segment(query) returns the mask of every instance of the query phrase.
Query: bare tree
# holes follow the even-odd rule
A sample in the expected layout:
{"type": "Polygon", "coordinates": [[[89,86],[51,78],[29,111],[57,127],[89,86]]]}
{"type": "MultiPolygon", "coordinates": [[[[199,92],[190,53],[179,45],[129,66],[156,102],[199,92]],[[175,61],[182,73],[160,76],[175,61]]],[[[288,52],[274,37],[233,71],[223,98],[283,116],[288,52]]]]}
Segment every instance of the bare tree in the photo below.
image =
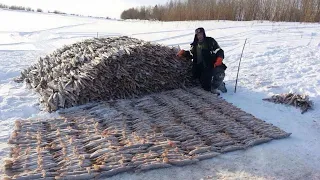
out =
{"type": "Polygon", "coordinates": [[[172,21],[195,20],[233,20],[240,21],[259,20],[282,21],[320,22],[320,0],[170,0],[164,5],[158,5],[151,7],[130,8],[122,13],[121,18],[126,19],[154,19],[162,21],[172,21]]]}

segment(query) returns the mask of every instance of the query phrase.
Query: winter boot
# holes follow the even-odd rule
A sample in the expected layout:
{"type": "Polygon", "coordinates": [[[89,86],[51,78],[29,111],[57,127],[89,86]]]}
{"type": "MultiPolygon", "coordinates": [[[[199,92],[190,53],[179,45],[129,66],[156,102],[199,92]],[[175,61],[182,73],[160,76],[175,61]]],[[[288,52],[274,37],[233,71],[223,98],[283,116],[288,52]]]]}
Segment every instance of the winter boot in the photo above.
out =
{"type": "Polygon", "coordinates": [[[218,89],[211,88],[211,93],[216,94],[218,97],[220,95],[220,91],[219,93],[218,89]]]}
{"type": "Polygon", "coordinates": [[[227,91],[227,89],[224,82],[222,82],[218,88],[218,91],[219,89],[222,93],[226,93],[227,91]]]}

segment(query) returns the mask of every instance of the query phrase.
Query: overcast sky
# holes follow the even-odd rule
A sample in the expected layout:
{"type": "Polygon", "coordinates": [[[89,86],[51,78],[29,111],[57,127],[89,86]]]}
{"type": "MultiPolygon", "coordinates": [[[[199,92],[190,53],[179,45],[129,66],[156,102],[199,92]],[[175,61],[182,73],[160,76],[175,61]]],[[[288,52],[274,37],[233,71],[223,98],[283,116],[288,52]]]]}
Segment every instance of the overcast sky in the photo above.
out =
{"type": "Polygon", "coordinates": [[[72,13],[85,15],[98,16],[116,18],[120,18],[120,15],[123,10],[133,7],[136,7],[144,5],[146,6],[160,4],[165,4],[169,0],[0,0],[0,3],[8,5],[17,5],[30,7],[33,9],[40,8],[45,11],[49,10],[51,11],[56,10],[71,14],[72,13]]]}

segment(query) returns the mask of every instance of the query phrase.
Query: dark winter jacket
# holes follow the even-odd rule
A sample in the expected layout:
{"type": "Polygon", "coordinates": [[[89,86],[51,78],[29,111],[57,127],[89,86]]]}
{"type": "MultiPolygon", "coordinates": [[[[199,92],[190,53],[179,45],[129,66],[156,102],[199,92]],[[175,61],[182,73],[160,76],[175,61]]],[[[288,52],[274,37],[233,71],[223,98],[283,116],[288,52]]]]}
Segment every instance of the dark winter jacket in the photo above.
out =
{"type": "MultiPolygon", "coordinates": [[[[204,38],[203,46],[206,48],[202,48],[203,63],[202,61],[202,63],[204,68],[213,68],[213,65],[218,57],[220,57],[224,59],[224,52],[220,47],[214,38],[210,37],[206,37],[205,32],[204,34],[204,38]]],[[[195,36],[194,41],[190,44],[191,46],[190,51],[186,51],[185,53],[185,57],[189,59],[193,59],[193,64],[196,65],[197,63],[197,51],[198,41],[195,34],[195,36]]],[[[223,63],[221,66],[225,69],[227,68],[225,64],[223,63]]]]}

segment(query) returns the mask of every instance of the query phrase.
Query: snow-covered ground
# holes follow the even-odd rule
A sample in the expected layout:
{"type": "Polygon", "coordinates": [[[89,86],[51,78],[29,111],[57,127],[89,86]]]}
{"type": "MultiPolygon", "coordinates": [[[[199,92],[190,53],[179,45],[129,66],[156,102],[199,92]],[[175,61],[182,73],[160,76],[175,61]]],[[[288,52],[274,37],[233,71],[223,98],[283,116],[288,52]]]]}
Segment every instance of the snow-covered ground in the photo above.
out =
{"type": "Polygon", "coordinates": [[[248,112],[265,121],[271,123],[292,134],[289,138],[274,141],[245,150],[225,154],[210,160],[206,160],[190,166],[156,170],[137,174],[123,174],[115,176],[109,179],[238,179],[320,179],[320,112],[319,108],[320,100],[320,24],[312,23],[280,23],[252,21],[248,22],[214,21],[168,22],[130,21],[105,20],[81,17],[0,10],[0,155],[1,159],[6,156],[9,150],[6,144],[8,138],[13,128],[13,122],[17,119],[53,117],[57,114],[51,114],[40,111],[37,94],[27,89],[24,85],[13,82],[13,78],[19,75],[21,70],[36,62],[38,58],[66,44],[70,44],[87,38],[125,35],[171,46],[178,45],[184,49],[188,49],[194,35],[194,29],[201,26],[207,30],[207,35],[214,37],[225,51],[225,62],[228,66],[226,78],[228,93],[221,95],[228,101],[248,112]],[[307,93],[315,104],[315,109],[302,115],[299,109],[266,102],[261,99],[277,93],[288,93],[286,92],[307,93]],[[248,38],[241,65],[237,93],[233,92],[239,60],[243,45],[246,38],[248,38]]]}

